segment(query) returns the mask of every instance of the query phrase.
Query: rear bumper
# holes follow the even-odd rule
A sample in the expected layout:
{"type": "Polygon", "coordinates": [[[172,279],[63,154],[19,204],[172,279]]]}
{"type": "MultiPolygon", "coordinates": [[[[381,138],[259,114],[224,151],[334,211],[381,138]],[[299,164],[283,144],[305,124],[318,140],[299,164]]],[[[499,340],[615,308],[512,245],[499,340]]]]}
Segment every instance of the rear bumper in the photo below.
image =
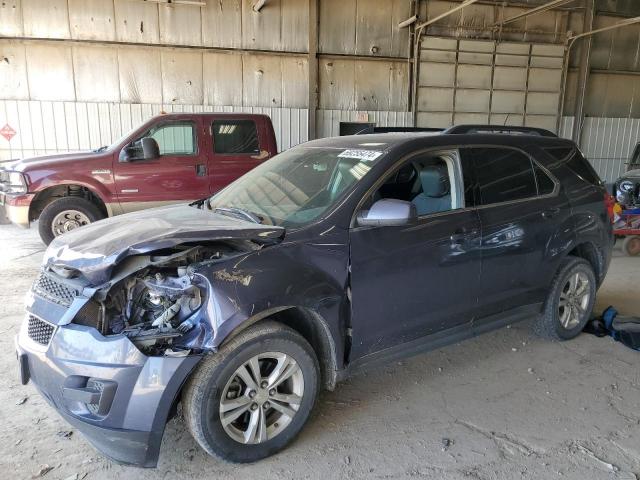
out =
{"type": "Polygon", "coordinates": [[[16,340],[16,349],[25,381],[31,380],[48,403],[68,422],[76,428],[102,453],[116,462],[145,467],[156,467],[160,445],[168,416],[182,385],[201,357],[191,356],[178,358],[166,357],[145,357],[125,336],[103,337],[94,328],[75,325],[57,325],[49,344],[44,346],[34,341],[28,336],[26,320],[16,340]],[[95,389],[96,381],[103,389],[95,389]]]}
{"type": "Polygon", "coordinates": [[[22,227],[27,228],[29,227],[29,211],[31,202],[35,194],[23,194],[19,195],[1,194],[0,203],[5,213],[6,218],[11,222],[22,227]]]}

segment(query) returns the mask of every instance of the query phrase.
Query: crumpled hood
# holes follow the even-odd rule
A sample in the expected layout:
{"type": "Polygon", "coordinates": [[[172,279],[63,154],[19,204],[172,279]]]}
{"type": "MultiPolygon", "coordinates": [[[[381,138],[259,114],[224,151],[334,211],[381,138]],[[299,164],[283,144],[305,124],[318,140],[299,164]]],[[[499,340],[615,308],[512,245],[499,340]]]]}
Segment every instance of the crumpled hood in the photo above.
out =
{"type": "Polygon", "coordinates": [[[232,218],[187,205],[182,204],[139,211],[106,219],[67,233],[54,239],[46,251],[43,262],[44,267],[59,266],[78,270],[95,286],[102,284],[109,280],[112,268],[128,256],[148,253],[159,249],[168,248],[184,243],[231,239],[251,240],[259,242],[271,242],[280,240],[284,234],[283,227],[265,226],[238,219],[232,218]]]}

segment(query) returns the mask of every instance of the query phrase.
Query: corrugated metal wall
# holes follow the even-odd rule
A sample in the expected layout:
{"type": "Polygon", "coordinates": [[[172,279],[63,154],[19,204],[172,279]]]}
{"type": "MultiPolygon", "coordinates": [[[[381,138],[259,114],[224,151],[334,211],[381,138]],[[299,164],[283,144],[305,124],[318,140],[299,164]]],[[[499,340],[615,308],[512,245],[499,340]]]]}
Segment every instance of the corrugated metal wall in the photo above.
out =
{"type": "MultiPolygon", "coordinates": [[[[615,181],[626,170],[626,166],[635,147],[640,140],[640,119],[585,117],[580,147],[582,151],[605,182],[609,183],[615,181]]],[[[574,121],[574,117],[563,117],[561,124],[560,135],[565,138],[570,138],[574,121]]]]}
{"type": "Polygon", "coordinates": [[[283,150],[308,140],[308,109],[190,105],[75,102],[27,101],[0,100],[0,125],[9,124],[18,132],[9,142],[0,137],[0,160],[93,149],[110,144],[152,116],[162,112],[238,112],[268,114],[273,122],[279,149],[283,150]]]}

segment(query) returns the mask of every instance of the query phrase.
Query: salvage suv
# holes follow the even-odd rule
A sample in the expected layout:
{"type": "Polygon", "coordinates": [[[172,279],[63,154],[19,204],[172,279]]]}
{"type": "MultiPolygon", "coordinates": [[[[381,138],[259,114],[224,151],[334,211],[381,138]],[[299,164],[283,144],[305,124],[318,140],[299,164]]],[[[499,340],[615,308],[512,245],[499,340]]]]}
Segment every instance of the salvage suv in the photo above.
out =
{"type": "Polygon", "coordinates": [[[27,228],[33,220],[39,219],[39,233],[45,244],[49,244],[54,237],[103,218],[146,208],[175,203],[193,201],[218,191],[277,152],[275,135],[269,116],[249,114],[200,113],[182,113],[157,115],[112,144],[93,151],[33,158],[4,163],[0,171],[0,206],[4,205],[8,220],[27,228]]]}
{"type": "Polygon", "coordinates": [[[439,134],[381,134],[316,140],[291,149],[267,161],[215,195],[187,205],[163,207],[107,219],[56,238],[46,251],[40,274],[28,296],[25,319],[16,342],[22,384],[31,380],[49,403],[103,453],[116,461],[143,466],[155,466],[165,425],[180,402],[187,427],[204,450],[233,462],[252,462],[279,451],[291,441],[307,421],[321,389],[333,389],[337,382],[356,372],[468,338],[523,319],[536,318],[538,331],[562,341],[578,336],[592,312],[597,289],[607,273],[612,251],[611,197],[575,144],[540,129],[456,127],[439,134]]]}

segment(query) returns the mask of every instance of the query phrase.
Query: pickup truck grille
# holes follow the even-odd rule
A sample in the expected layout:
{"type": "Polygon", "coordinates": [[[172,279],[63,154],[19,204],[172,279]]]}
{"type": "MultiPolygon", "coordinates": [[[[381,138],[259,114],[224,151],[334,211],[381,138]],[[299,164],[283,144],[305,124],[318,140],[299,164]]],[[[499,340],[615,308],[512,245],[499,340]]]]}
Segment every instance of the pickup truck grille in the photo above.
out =
{"type": "Polygon", "coordinates": [[[55,280],[45,273],[43,271],[34,284],[33,289],[36,293],[54,302],[64,306],[70,306],[74,299],[79,293],[74,289],[55,280]]]}
{"type": "Polygon", "coordinates": [[[55,326],[44,321],[32,315],[28,315],[27,333],[30,338],[37,343],[47,347],[55,330],[55,326]]]}

